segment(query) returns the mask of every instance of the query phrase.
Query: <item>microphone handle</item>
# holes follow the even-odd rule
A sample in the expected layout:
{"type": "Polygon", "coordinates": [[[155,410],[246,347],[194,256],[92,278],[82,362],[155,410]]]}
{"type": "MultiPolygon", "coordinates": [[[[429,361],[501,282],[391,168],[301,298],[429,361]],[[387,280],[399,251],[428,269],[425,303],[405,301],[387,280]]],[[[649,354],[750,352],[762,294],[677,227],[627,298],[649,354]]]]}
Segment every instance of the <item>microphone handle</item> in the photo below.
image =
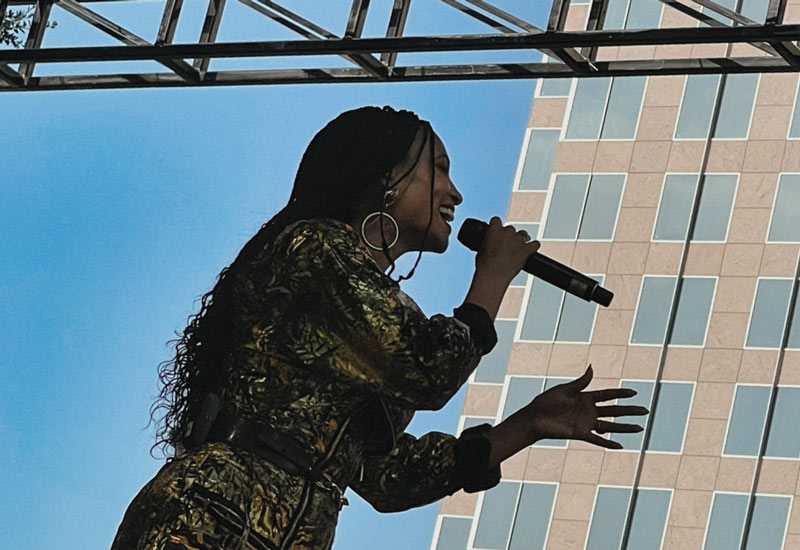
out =
{"type": "Polygon", "coordinates": [[[607,307],[613,298],[613,294],[600,286],[598,282],[537,252],[529,257],[524,266],[524,270],[568,292],[588,301],[594,301],[607,307]]]}

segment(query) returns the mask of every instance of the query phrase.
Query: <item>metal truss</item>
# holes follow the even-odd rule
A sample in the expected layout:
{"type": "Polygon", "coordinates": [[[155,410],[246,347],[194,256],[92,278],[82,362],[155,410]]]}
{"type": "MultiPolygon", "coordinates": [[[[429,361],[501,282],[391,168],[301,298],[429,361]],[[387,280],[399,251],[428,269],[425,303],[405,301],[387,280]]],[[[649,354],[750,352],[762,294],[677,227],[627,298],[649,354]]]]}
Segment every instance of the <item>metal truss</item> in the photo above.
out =
{"type": "Polygon", "coordinates": [[[196,43],[173,43],[184,0],[164,0],[163,15],[152,43],[91,9],[92,0],[0,0],[0,21],[10,6],[28,6],[34,9],[24,49],[0,49],[0,91],[12,91],[308,83],[421,81],[624,76],[632,75],[765,72],[796,72],[800,70],[800,24],[782,24],[788,0],[770,0],[764,24],[750,19],[711,0],[660,0],[667,10],[676,10],[702,23],[691,27],[642,29],[604,29],[608,0],[591,0],[585,31],[564,31],[571,1],[554,0],[546,30],[542,29],[484,0],[438,0],[453,8],[454,17],[468,17],[486,24],[488,33],[433,36],[403,35],[412,0],[395,0],[383,36],[362,36],[371,0],[352,0],[343,34],[336,34],[313,22],[313,14],[302,15],[273,0],[238,0],[243,4],[300,36],[297,40],[216,42],[226,0],[209,0],[204,21],[196,43]],[[120,42],[117,46],[42,48],[42,42],[54,4],[120,42]],[[398,64],[398,54],[429,52],[472,52],[528,51],[535,60],[546,54],[550,62],[406,65],[398,64]],[[108,64],[134,60],[155,61],[165,68],[163,72],[41,76],[33,75],[37,64],[101,62],[108,64]],[[209,70],[211,59],[236,58],[247,60],[281,57],[302,61],[320,55],[341,57],[342,67],[209,70]],[[723,44],[727,53],[714,57],[690,57],[636,58],[637,46],[723,44]],[[619,55],[614,61],[597,54],[607,47],[627,48],[634,55],[619,55]],[[711,16],[711,12],[728,19],[728,25],[711,16]],[[735,56],[733,51],[746,51],[749,55],[735,56]],[[749,43],[751,48],[735,46],[749,43]]]}

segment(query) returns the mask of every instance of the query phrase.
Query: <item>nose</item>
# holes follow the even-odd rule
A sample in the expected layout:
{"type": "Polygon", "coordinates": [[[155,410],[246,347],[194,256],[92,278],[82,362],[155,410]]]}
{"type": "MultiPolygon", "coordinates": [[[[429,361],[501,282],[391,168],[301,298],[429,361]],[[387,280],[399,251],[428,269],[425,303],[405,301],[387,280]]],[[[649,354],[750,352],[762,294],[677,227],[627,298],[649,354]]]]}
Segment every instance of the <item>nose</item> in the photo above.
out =
{"type": "Polygon", "coordinates": [[[454,184],[451,179],[450,184],[450,194],[453,200],[454,205],[458,205],[463,202],[463,197],[454,184]]]}

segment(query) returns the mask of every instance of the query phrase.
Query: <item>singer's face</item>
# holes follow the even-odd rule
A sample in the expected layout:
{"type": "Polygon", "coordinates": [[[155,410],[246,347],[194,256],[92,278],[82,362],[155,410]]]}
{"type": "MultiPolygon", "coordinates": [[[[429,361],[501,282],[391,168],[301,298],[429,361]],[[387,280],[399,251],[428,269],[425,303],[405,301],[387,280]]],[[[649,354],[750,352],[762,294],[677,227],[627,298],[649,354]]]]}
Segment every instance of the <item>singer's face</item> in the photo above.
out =
{"type": "Polygon", "coordinates": [[[425,239],[424,251],[444,252],[447,247],[456,206],[462,202],[463,198],[452,182],[449,174],[450,160],[443,143],[434,132],[429,137],[427,132],[421,131],[410,150],[411,163],[415,157],[421,146],[423,149],[414,170],[396,187],[398,192],[394,204],[387,209],[396,219],[399,227],[402,250],[420,250],[425,239]],[[433,157],[431,154],[430,139],[433,139],[433,157]],[[426,238],[425,232],[430,221],[430,227],[426,238]],[[433,188],[431,191],[431,180],[433,176],[433,188]]]}

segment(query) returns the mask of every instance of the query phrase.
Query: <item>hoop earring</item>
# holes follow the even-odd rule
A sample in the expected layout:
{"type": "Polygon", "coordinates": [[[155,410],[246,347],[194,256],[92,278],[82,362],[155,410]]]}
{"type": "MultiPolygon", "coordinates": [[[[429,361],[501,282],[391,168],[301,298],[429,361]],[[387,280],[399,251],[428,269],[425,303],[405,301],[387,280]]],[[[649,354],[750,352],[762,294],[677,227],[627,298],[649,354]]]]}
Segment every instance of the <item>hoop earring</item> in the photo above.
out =
{"type": "Polygon", "coordinates": [[[394,225],[395,235],[391,243],[386,245],[386,249],[393,247],[397,242],[399,238],[399,227],[395,219],[389,214],[385,212],[373,212],[365,217],[361,225],[361,233],[362,239],[367,246],[374,250],[383,251],[384,247],[375,245],[369,241],[366,235],[365,230],[367,224],[373,217],[380,216],[387,218],[394,225]]]}

